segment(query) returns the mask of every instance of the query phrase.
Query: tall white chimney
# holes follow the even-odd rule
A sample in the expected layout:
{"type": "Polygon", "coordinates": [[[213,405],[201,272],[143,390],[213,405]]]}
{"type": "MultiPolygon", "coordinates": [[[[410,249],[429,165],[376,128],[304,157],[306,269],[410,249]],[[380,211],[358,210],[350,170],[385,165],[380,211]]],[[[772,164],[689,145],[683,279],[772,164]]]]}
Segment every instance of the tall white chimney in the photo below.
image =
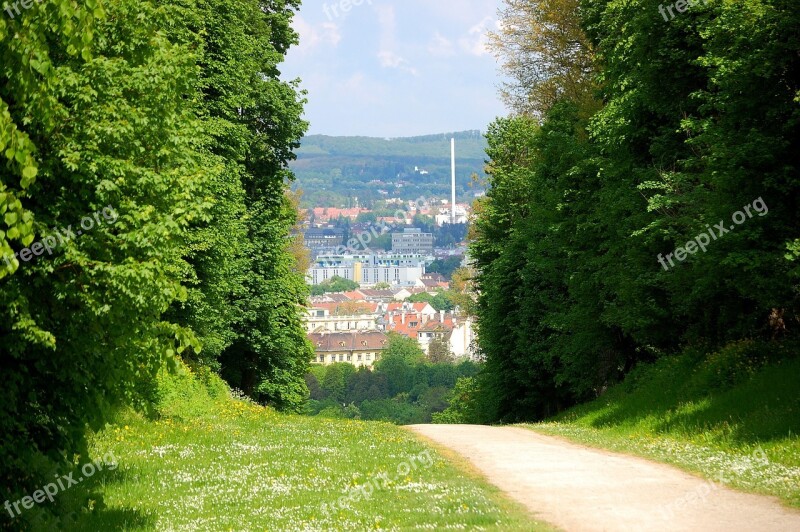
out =
{"type": "Polygon", "coordinates": [[[456,213],[455,209],[456,205],[456,174],[455,143],[455,139],[451,137],[451,184],[452,188],[451,197],[451,223],[454,224],[456,223],[456,213]]]}

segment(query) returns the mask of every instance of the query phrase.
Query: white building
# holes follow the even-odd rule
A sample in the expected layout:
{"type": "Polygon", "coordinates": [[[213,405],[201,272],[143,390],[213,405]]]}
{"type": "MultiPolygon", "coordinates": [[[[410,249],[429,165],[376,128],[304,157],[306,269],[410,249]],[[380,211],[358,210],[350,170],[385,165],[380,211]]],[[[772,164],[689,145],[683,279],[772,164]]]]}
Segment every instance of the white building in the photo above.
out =
{"type": "Polygon", "coordinates": [[[310,308],[303,318],[303,322],[307,333],[354,331],[368,331],[377,330],[377,316],[373,314],[347,315],[332,315],[328,309],[318,308],[310,308]]]}
{"type": "Polygon", "coordinates": [[[475,359],[474,347],[476,339],[471,318],[466,318],[464,321],[456,322],[451,335],[449,344],[451,353],[457,358],[467,358],[473,360],[475,359]]]}
{"type": "Polygon", "coordinates": [[[373,255],[345,255],[320,257],[312,266],[307,275],[307,281],[313,285],[318,285],[335,276],[341,277],[366,286],[382,283],[398,286],[414,286],[425,273],[426,263],[433,258],[412,254],[397,254],[373,255]]]}
{"type": "MultiPolygon", "coordinates": [[[[439,213],[435,216],[436,224],[439,226],[452,223],[452,211],[450,205],[441,209],[439,213]]],[[[469,216],[466,205],[456,204],[455,209],[455,222],[458,224],[463,224],[468,222],[469,216]]]]}

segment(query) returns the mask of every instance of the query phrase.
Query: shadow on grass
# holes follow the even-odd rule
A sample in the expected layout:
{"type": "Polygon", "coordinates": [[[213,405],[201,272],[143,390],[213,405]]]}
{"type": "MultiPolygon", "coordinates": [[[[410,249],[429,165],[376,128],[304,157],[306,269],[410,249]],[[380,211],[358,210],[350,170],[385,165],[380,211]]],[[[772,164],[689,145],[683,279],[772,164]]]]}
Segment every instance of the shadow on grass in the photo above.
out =
{"type": "Polygon", "coordinates": [[[739,444],[750,444],[781,439],[800,433],[800,395],[796,391],[800,373],[800,359],[794,357],[773,361],[763,366],[746,366],[751,362],[749,358],[710,363],[696,356],[684,355],[663,360],[632,373],[624,382],[596,401],[576,408],[557,418],[600,429],[643,429],[660,434],[675,434],[694,435],[702,432],[713,438],[739,444]]]}
{"type": "Polygon", "coordinates": [[[105,508],[91,513],[82,515],[74,524],[73,530],[81,532],[94,532],[100,530],[128,531],[139,530],[156,530],[156,520],[154,516],[146,515],[137,510],[128,508],[105,508]]]}
{"type": "Polygon", "coordinates": [[[120,530],[128,531],[137,530],[156,530],[156,517],[133,508],[108,506],[103,496],[104,488],[113,485],[124,484],[130,476],[130,472],[119,467],[113,470],[105,469],[88,478],[78,487],[70,492],[71,506],[79,505],[81,511],[73,513],[69,529],[77,531],[120,530]]]}

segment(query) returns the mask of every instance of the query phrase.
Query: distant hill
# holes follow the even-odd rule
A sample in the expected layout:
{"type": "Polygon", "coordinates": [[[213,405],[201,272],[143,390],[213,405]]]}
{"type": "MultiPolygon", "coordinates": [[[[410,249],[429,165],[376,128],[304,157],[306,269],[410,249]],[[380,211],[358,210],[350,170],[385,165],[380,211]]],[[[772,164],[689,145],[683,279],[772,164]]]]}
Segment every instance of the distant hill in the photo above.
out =
{"type": "Polygon", "coordinates": [[[305,205],[352,206],[357,196],[360,205],[370,206],[375,200],[390,198],[415,199],[421,197],[449,197],[450,185],[450,138],[456,138],[457,174],[457,191],[460,202],[474,197],[474,193],[482,189],[473,183],[471,177],[475,173],[482,177],[487,143],[479,130],[393,139],[367,137],[341,137],[313,135],[304,138],[297,152],[298,158],[291,166],[297,178],[294,188],[303,188],[305,205]]]}

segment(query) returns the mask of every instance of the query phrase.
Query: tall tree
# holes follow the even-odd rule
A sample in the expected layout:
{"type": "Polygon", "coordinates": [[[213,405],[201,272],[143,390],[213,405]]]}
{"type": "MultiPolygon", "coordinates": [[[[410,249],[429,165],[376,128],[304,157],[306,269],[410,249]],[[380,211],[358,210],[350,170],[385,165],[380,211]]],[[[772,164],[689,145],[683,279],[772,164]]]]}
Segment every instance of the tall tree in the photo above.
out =
{"type": "Polygon", "coordinates": [[[480,344],[488,359],[479,381],[479,396],[490,419],[534,419],[598,394],[640,362],[673,353],[687,343],[715,346],[744,337],[771,337],[773,316],[797,317],[799,288],[796,263],[798,182],[800,65],[796,13],[786,0],[749,0],[741,5],[718,2],[700,3],[666,23],[655,0],[581,2],[570,24],[554,20],[559,1],[523,2],[508,0],[502,32],[493,42],[511,66],[517,91],[516,117],[498,120],[488,131],[490,191],[478,206],[471,253],[476,261],[480,344]],[[585,78],[579,91],[570,86],[573,79],[551,65],[581,65],[574,57],[591,57],[596,79],[585,78]],[[570,55],[567,41],[579,43],[590,55],[570,55]],[[584,97],[597,89],[603,105],[584,97]],[[549,51],[541,49],[544,42],[563,43],[549,51]],[[573,38],[547,40],[548,32],[573,38]]]}
{"type": "Polygon", "coordinates": [[[64,456],[85,455],[85,427],[101,428],[115,406],[143,401],[143,394],[157,371],[187,345],[197,345],[190,332],[161,318],[164,308],[185,295],[179,272],[185,268],[180,252],[187,224],[202,211],[196,195],[207,178],[195,140],[201,133],[195,114],[196,55],[187,47],[172,44],[159,29],[167,24],[167,13],[149,3],[120,0],[89,12],[69,2],[48,2],[0,24],[0,53],[4,57],[0,98],[9,103],[6,121],[26,130],[11,134],[13,147],[6,151],[8,176],[34,156],[38,170],[35,183],[29,179],[12,194],[24,199],[24,208],[36,234],[23,234],[14,215],[21,203],[4,210],[9,236],[21,260],[10,258],[12,275],[0,281],[0,350],[6,385],[0,393],[2,495],[11,499],[42,485],[43,475],[70,466],[64,456]],[[35,243],[27,250],[20,247],[33,241],[50,244],[46,254],[35,243]]]}

